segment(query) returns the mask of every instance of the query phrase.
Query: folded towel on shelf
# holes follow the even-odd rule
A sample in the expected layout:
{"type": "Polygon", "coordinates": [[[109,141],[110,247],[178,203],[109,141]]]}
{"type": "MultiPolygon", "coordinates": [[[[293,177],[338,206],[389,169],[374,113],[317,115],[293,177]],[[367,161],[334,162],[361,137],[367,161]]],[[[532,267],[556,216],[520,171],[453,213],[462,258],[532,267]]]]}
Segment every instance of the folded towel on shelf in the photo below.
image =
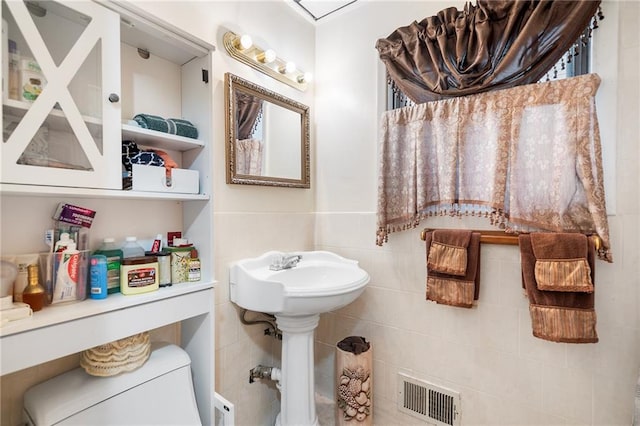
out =
{"type": "Polygon", "coordinates": [[[198,131],[196,127],[190,122],[186,120],[182,119],[173,118],[169,118],[165,121],[167,121],[169,128],[168,133],[190,138],[197,139],[198,137],[198,131]]]}
{"type": "Polygon", "coordinates": [[[480,233],[466,230],[440,230],[426,232],[425,237],[427,260],[427,272],[426,299],[434,301],[441,304],[469,308],[473,307],[473,301],[478,299],[480,286],[480,233]]]}
{"type": "Polygon", "coordinates": [[[137,122],[140,127],[146,129],[153,130],[165,133],[169,133],[169,125],[166,120],[162,117],[154,115],[148,114],[138,114],[133,117],[133,120],[137,122]]]}
{"type": "Polygon", "coordinates": [[[149,149],[140,149],[134,141],[126,140],[122,142],[122,162],[126,171],[132,171],[132,164],[148,165],[161,167],[165,166],[165,162],[164,158],[153,150],[149,149]]]}
{"type": "Polygon", "coordinates": [[[576,233],[534,233],[518,235],[521,255],[522,283],[529,299],[533,333],[535,337],[556,342],[579,343],[594,343],[598,341],[596,329],[596,315],[594,307],[594,285],[595,246],[585,235],[576,233]]]}
{"type": "Polygon", "coordinates": [[[149,114],[137,114],[132,119],[142,128],[161,132],[185,137],[197,139],[198,135],[198,130],[192,123],[187,120],[175,118],[164,119],[163,117],[149,114]]]}

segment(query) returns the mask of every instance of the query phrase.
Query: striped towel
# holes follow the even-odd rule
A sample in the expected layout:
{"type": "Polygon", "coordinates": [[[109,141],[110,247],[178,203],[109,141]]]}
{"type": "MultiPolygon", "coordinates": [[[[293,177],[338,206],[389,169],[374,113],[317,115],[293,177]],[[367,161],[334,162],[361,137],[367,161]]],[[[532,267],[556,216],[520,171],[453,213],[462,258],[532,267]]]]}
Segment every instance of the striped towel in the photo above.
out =
{"type": "Polygon", "coordinates": [[[165,133],[169,133],[169,128],[168,124],[165,119],[159,116],[152,115],[148,114],[138,114],[133,117],[133,120],[137,122],[141,128],[158,131],[165,133]]]}
{"type": "Polygon", "coordinates": [[[427,263],[426,299],[441,304],[466,308],[472,308],[474,301],[478,299],[480,286],[480,233],[467,230],[438,230],[427,232],[425,236],[427,263]]]}
{"type": "Polygon", "coordinates": [[[528,296],[533,335],[538,338],[551,341],[570,343],[598,343],[596,323],[594,288],[595,247],[585,235],[576,233],[543,233],[519,234],[519,242],[521,257],[522,282],[528,296]]]}
{"type": "Polygon", "coordinates": [[[149,114],[137,114],[132,119],[142,128],[180,136],[196,139],[198,138],[198,130],[192,123],[187,120],[175,118],[164,119],[163,117],[149,114]]]}

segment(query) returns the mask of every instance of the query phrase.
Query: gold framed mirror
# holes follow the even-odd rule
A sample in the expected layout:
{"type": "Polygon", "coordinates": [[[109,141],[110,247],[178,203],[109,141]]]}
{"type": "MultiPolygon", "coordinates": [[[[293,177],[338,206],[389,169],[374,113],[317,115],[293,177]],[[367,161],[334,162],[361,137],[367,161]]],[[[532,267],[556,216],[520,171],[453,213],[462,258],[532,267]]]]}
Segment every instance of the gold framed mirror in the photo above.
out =
{"type": "Polygon", "coordinates": [[[225,98],[226,112],[225,129],[227,137],[226,148],[227,184],[245,184],[303,188],[310,188],[310,156],[309,107],[243,79],[231,73],[225,73],[225,98]]]}

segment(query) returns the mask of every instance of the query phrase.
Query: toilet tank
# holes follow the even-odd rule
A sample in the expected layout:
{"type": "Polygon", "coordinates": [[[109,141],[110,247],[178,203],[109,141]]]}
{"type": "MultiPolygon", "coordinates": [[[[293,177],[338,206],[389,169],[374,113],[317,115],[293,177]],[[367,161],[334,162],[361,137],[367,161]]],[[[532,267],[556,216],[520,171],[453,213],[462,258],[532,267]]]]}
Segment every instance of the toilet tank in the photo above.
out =
{"type": "Polygon", "coordinates": [[[24,414],[26,424],[35,426],[64,425],[201,425],[194,394],[190,366],[190,358],[184,350],[175,345],[164,343],[153,343],[150,357],[143,366],[133,371],[109,377],[97,377],[89,375],[81,368],[77,368],[30,388],[24,395],[24,414]]]}

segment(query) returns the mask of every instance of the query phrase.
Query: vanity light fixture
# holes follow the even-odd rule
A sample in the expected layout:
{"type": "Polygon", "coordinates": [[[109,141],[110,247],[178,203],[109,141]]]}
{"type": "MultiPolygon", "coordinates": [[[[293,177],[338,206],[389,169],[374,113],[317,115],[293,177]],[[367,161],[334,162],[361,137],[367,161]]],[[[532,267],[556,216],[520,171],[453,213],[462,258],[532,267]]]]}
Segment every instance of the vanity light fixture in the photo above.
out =
{"type": "Polygon", "coordinates": [[[311,82],[311,74],[303,72],[296,67],[295,63],[281,59],[276,54],[272,49],[264,49],[254,44],[249,35],[239,35],[229,31],[224,34],[223,41],[225,48],[231,57],[264,73],[277,80],[302,91],[306,90],[308,82],[311,82]]]}

